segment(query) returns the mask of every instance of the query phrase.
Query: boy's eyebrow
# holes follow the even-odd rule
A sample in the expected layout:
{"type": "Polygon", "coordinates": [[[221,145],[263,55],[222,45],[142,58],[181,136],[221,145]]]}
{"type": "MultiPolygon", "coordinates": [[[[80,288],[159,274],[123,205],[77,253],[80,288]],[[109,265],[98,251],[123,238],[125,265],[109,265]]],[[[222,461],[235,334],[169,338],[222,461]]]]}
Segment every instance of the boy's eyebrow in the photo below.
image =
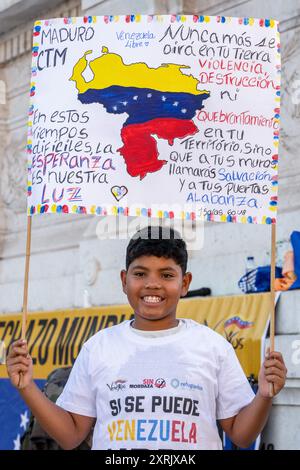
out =
{"type": "MultiPolygon", "coordinates": [[[[176,272],[176,268],[175,270],[172,266],[167,266],[163,268],[158,269],[160,270],[159,271],[171,270],[172,271],[176,272]]],[[[137,265],[132,268],[134,269],[141,269],[149,271],[148,270],[150,269],[146,267],[141,265],[137,265]]]]}

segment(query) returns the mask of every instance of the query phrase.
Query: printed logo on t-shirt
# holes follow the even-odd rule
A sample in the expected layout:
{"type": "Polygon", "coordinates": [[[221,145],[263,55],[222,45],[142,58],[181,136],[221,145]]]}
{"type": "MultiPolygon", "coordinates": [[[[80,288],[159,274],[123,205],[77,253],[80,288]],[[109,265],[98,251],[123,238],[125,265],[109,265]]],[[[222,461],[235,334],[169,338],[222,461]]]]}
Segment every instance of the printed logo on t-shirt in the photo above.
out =
{"type": "Polygon", "coordinates": [[[107,384],[107,388],[108,387],[110,391],[117,391],[124,390],[126,387],[125,383],[126,385],[127,380],[119,379],[109,384],[111,385],[107,384]]]}
{"type": "Polygon", "coordinates": [[[160,388],[165,388],[166,386],[166,380],[162,378],[153,379],[147,378],[146,378],[142,380],[142,383],[135,384],[131,384],[130,383],[129,388],[155,388],[153,387],[160,388]]]}
{"type": "Polygon", "coordinates": [[[161,378],[160,378],[156,380],[154,384],[155,386],[155,387],[159,388],[163,388],[166,387],[166,383],[165,379],[161,378]]]}
{"type": "Polygon", "coordinates": [[[178,378],[173,378],[170,383],[173,388],[178,389],[178,388],[183,389],[195,390],[202,391],[203,389],[202,385],[190,383],[186,381],[179,380],[178,378]]]}

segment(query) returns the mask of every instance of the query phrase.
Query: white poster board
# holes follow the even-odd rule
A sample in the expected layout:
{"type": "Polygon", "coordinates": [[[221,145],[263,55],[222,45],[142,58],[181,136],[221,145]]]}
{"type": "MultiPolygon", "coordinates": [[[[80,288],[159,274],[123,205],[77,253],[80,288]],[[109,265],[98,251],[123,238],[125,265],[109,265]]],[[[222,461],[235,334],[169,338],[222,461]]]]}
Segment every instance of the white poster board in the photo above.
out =
{"type": "Polygon", "coordinates": [[[28,131],[28,213],[71,213],[140,215],[167,218],[180,218],[249,223],[274,223],[276,219],[278,178],[277,174],[280,103],[280,49],[278,23],[273,20],[200,16],[133,16],[117,16],[51,19],[36,22],[34,28],[33,58],[28,131]]]}

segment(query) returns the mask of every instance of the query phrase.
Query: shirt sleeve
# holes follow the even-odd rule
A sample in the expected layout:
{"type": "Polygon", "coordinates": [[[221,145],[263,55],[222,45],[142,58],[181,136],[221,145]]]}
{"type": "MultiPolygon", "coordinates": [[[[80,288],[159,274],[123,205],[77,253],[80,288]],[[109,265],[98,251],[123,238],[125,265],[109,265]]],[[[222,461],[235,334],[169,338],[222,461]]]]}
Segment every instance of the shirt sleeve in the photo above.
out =
{"type": "Polygon", "coordinates": [[[96,417],[96,406],[95,393],[93,390],[91,377],[89,373],[89,350],[84,346],[83,346],[74,364],[67,382],[61,394],[57,399],[56,404],[66,410],[72,412],[85,416],[96,417]]]}
{"type": "Polygon", "coordinates": [[[217,419],[225,419],[237,415],[241,409],[248,405],[253,399],[255,395],[246,377],[233,348],[230,344],[227,352],[221,363],[218,379],[218,390],[216,414],[217,419]]]}

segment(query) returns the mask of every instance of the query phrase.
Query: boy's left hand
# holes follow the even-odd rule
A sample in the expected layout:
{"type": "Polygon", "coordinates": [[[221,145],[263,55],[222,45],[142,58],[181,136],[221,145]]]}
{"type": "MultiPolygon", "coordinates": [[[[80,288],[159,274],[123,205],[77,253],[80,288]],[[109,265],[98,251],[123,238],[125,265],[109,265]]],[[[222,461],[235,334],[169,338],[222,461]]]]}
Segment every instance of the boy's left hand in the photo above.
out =
{"type": "Polygon", "coordinates": [[[277,395],[284,386],[286,378],[287,370],[281,353],[274,351],[272,353],[268,352],[263,364],[260,370],[258,378],[258,382],[259,392],[261,396],[266,397],[270,397],[269,383],[273,383],[274,395],[277,395]]]}

